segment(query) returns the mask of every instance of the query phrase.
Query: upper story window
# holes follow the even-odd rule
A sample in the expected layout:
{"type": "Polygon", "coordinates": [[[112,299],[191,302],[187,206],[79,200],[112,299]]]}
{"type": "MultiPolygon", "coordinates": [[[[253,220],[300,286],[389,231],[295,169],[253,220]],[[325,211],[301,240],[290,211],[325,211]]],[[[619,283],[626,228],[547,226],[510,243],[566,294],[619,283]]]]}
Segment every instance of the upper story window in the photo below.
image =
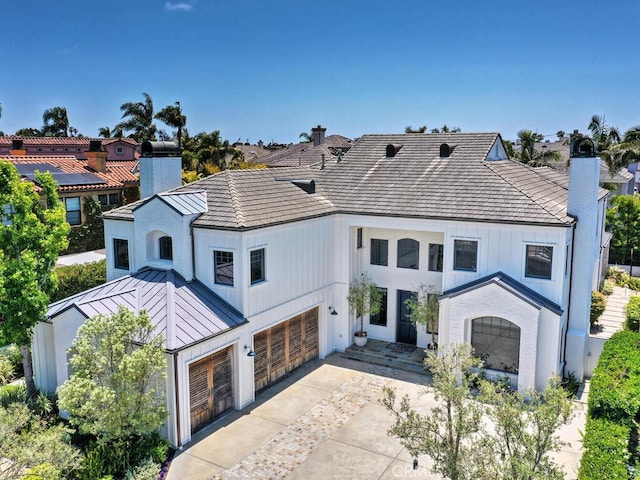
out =
{"type": "Polygon", "coordinates": [[[387,302],[388,292],[387,288],[377,287],[380,294],[380,308],[379,312],[370,316],[369,323],[372,325],[387,326],[387,302]]]}
{"type": "Polygon", "coordinates": [[[429,244],[429,252],[428,271],[441,272],[443,271],[443,244],[429,244]]]}
{"type": "Polygon", "coordinates": [[[119,195],[116,193],[110,193],[109,196],[109,204],[112,205],[118,205],[119,203],[119,195]]]}
{"type": "Polygon", "coordinates": [[[108,197],[106,194],[102,194],[98,195],[98,202],[99,202],[101,206],[106,206],[108,197]]]}
{"type": "Polygon", "coordinates": [[[169,236],[164,236],[159,238],[159,255],[160,259],[169,260],[173,260],[172,238],[169,236]]]}
{"type": "Polygon", "coordinates": [[[473,240],[454,240],[454,260],[453,269],[456,270],[477,272],[477,250],[478,242],[473,240]]]}
{"type": "Polygon", "coordinates": [[[370,263],[373,265],[377,265],[388,266],[388,240],[376,239],[371,238],[371,242],[370,263]]]}
{"type": "Polygon", "coordinates": [[[114,251],[114,267],[117,269],[122,269],[129,270],[129,259],[128,244],[128,240],[122,239],[113,239],[114,251]]]}
{"type": "Polygon", "coordinates": [[[116,147],[116,154],[119,155],[123,155],[124,153],[124,148],[122,147],[116,147]]]}
{"type": "Polygon", "coordinates": [[[265,272],[265,250],[263,247],[262,249],[254,250],[250,252],[250,277],[252,285],[258,283],[262,282],[266,279],[265,272]]]}
{"type": "Polygon", "coordinates": [[[551,279],[553,250],[553,247],[549,246],[531,245],[526,245],[526,255],[525,276],[528,277],[546,279],[551,279]]]}
{"type": "Polygon", "coordinates": [[[81,218],[80,197],[65,197],[66,218],[67,222],[71,225],[81,225],[81,218]]]}
{"type": "Polygon", "coordinates": [[[413,239],[407,238],[398,240],[397,245],[397,267],[400,268],[419,269],[419,242],[413,239]]]}
{"type": "Polygon", "coordinates": [[[216,284],[228,285],[232,286],[234,285],[233,256],[233,252],[225,251],[214,251],[214,260],[215,278],[214,280],[216,284]]]}
{"type": "Polygon", "coordinates": [[[361,228],[357,228],[357,248],[359,249],[363,247],[363,229],[361,228]]]}

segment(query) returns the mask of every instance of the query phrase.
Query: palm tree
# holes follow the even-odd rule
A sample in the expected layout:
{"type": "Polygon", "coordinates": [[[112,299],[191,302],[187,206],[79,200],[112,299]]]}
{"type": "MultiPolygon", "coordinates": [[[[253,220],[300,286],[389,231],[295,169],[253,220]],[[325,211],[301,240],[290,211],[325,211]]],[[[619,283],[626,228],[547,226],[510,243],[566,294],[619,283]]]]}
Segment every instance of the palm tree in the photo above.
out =
{"type": "Polygon", "coordinates": [[[425,133],[426,129],[427,131],[427,127],[428,126],[424,125],[415,129],[414,130],[410,125],[405,128],[405,133],[425,133]]]}
{"type": "Polygon", "coordinates": [[[66,107],[57,106],[50,109],[45,110],[43,114],[43,124],[42,132],[43,136],[64,137],[68,137],[69,123],[66,107]]]}
{"type": "Polygon", "coordinates": [[[542,135],[531,131],[531,130],[526,129],[518,131],[517,135],[520,140],[521,144],[520,152],[515,155],[518,160],[523,163],[533,167],[548,166],[551,161],[559,160],[561,156],[560,152],[556,151],[549,151],[546,149],[539,151],[535,149],[535,144],[544,138],[542,135]]]}
{"type": "Polygon", "coordinates": [[[604,114],[603,116],[597,115],[593,115],[587,129],[591,132],[592,137],[597,143],[601,151],[605,150],[613,144],[620,142],[621,138],[617,128],[606,124],[604,114]]]}
{"type": "Polygon", "coordinates": [[[313,133],[303,132],[299,135],[299,138],[303,138],[302,143],[308,143],[313,142],[314,138],[313,133]]]}
{"type": "Polygon", "coordinates": [[[186,124],[186,117],[181,110],[180,102],[175,102],[175,105],[170,105],[165,107],[155,114],[155,118],[161,121],[170,127],[177,128],[178,146],[180,150],[182,143],[182,129],[186,124]]]}
{"type": "Polygon", "coordinates": [[[98,133],[99,137],[106,138],[111,138],[112,133],[109,127],[107,125],[106,127],[102,127],[98,129],[98,133]]]}
{"type": "Polygon", "coordinates": [[[121,105],[120,109],[123,113],[122,118],[126,119],[117,124],[114,128],[124,131],[133,131],[131,136],[139,142],[155,139],[157,129],[153,122],[154,115],[153,110],[153,102],[151,96],[146,93],[141,93],[145,98],[144,102],[128,102],[121,105]]]}
{"type": "Polygon", "coordinates": [[[617,128],[606,124],[604,115],[593,115],[589,124],[588,128],[597,144],[600,152],[600,157],[606,164],[611,175],[612,176],[621,169],[627,169],[629,163],[640,160],[640,128],[636,126],[626,131],[623,138],[622,138],[617,128]]]}

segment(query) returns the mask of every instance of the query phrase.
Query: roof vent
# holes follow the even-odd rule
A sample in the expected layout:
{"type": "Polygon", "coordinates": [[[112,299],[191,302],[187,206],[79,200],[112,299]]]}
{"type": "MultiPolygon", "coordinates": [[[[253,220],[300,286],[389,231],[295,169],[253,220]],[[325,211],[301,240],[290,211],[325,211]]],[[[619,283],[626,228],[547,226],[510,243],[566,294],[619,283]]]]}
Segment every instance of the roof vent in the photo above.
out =
{"type": "Polygon", "coordinates": [[[102,141],[98,140],[90,140],[89,145],[89,152],[98,152],[102,151],[102,141]]]}
{"type": "Polygon", "coordinates": [[[180,150],[177,144],[178,143],[165,141],[144,141],[141,146],[141,152],[143,157],[175,157],[180,156],[180,150]]]}
{"type": "Polygon", "coordinates": [[[439,156],[442,158],[446,158],[450,156],[453,150],[453,146],[450,146],[446,143],[444,143],[440,145],[440,152],[439,156]]]}
{"type": "Polygon", "coordinates": [[[386,148],[386,157],[389,158],[395,157],[397,153],[402,147],[402,145],[400,145],[388,144],[386,148]]]}
{"type": "Polygon", "coordinates": [[[305,191],[306,193],[311,194],[315,193],[315,180],[309,179],[301,179],[281,177],[276,177],[274,181],[281,182],[289,182],[305,191]]]}

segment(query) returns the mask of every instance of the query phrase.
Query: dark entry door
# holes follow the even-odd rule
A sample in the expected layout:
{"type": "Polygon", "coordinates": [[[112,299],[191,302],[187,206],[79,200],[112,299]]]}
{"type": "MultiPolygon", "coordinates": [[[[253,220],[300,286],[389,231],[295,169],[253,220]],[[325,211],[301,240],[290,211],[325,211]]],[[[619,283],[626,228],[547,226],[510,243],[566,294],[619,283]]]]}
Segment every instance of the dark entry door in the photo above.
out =
{"type": "Polygon", "coordinates": [[[408,315],[408,309],[405,301],[408,299],[416,296],[415,292],[399,290],[397,292],[397,334],[396,341],[402,343],[416,345],[417,339],[417,331],[415,326],[411,322],[408,315]]]}

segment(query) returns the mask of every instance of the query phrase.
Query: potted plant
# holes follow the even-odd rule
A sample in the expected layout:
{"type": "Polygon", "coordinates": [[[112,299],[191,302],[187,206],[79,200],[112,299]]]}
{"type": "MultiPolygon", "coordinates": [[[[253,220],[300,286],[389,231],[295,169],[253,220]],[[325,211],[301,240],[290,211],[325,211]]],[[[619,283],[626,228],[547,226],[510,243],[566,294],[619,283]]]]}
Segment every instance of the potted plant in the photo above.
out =
{"type": "Polygon", "coordinates": [[[405,301],[408,311],[408,317],[414,325],[421,325],[425,326],[427,331],[431,332],[431,342],[428,346],[428,350],[437,350],[436,336],[439,318],[439,295],[433,286],[428,286],[420,284],[417,290],[416,295],[410,298],[405,301]]]}
{"type": "Polygon", "coordinates": [[[349,306],[349,312],[359,318],[360,322],[360,328],[354,334],[354,343],[358,346],[364,346],[367,342],[367,333],[364,329],[364,315],[376,315],[380,310],[381,295],[376,285],[370,277],[365,273],[360,276],[360,278],[356,278],[349,284],[349,293],[347,299],[349,306]]]}

